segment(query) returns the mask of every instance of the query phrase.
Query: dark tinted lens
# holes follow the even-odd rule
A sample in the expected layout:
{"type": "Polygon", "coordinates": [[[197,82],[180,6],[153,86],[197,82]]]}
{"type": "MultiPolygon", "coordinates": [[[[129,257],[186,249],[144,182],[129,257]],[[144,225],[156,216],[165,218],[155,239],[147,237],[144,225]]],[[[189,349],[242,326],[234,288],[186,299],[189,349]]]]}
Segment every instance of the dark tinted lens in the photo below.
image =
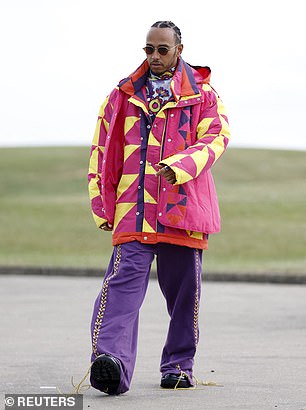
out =
{"type": "Polygon", "coordinates": [[[146,46],[145,48],[144,46],[144,50],[148,55],[153,54],[154,50],[154,47],[150,46],[146,46]]]}
{"type": "Polygon", "coordinates": [[[159,54],[164,56],[165,55],[167,54],[169,50],[167,49],[169,48],[165,47],[161,46],[162,47],[158,47],[158,52],[159,54]]]}

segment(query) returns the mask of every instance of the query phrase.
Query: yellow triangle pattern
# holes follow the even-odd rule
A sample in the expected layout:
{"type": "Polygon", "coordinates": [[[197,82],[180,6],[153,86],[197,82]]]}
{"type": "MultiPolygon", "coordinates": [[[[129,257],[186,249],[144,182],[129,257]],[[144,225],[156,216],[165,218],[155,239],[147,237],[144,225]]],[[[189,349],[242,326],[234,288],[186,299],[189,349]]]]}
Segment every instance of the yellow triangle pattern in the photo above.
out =
{"type": "Polygon", "coordinates": [[[124,128],[124,133],[125,135],[129,132],[136,122],[140,120],[140,118],[135,116],[130,116],[125,119],[124,128]]]}
{"type": "Polygon", "coordinates": [[[100,108],[98,116],[100,117],[104,117],[105,109],[105,108],[109,101],[109,96],[107,96],[104,102],[100,107],[100,108]]]}
{"type": "Polygon", "coordinates": [[[210,85],[208,84],[203,84],[202,87],[203,90],[206,91],[211,91],[212,90],[210,85]]]}
{"type": "Polygon", "coordinates": [[[148,175],[155,175],[157,171],[155,170],[154,166],[150,165],[149,165],[148,161],[146,161],[146,165],[145,174],[148,175]]]}
{"type": "Polygon", "coordinates": [[[89,166],[89,173],[93,173],[93,174],[97,173],[98,165],[98,157],[99,147],[96,147],[92,152],[90,161],[89,166]]]}
{"type": "Polygon", "coordinates": [[[218,136],[220,137],[215,138],[214,143],[211,147],[213,150],[215,154],[215,162],[221,156],[224,151],[224,137],[222,136],[218,136]]]}
{"type": "Polygon", "coordinates": [[[92,144],[94,145],[98,145],[99,143],[100,128],[102,119],[100,118],[98,118],[96,125],[95,131],[92,144]]]}
{"type": "Polygon", "coordinates": [[[210,125],[214,119],[215,118],[205,118],[198,124],[197,129],[197,133],[200,137],[206,133],[207,133],[208,130],[210,125]]]}
{"type": "Polygon", "coordinates": [[[129,156],[135,152],[138,147],[139,149],[139,145],[135,145],[131,144],[130,145],[126,145],[124,148],[124,161],[126,161],[129,156]]]}
{"type": "Polygon", "coordinates": [[[221,116],[219,116],[222,127],[222,128],[219,134],[226,136],[228,139],[230,136],[229,126],[228,124],[224,118],[224,117],[220,115],[221,116]]]}
{"type": "Polygon", "coordinates": [[[133,103],[135,105],[141,108],[142,108],[143,111],[147,114],[148,114],[148,111],[146,106],[145,103],[142,102],[137,99],[136,99],[132,97],[130,97],[128,101],[133,103]]]}
{"type": "Polygon", "coordinates": [[[149,136],[148,145],[156,146],[160,146],[161,145],[159,141],[156,139],[152,133],[152,131],[149,136]]]}
{"type": "Polygon", "coordinates": [[[125,216],[136,204],[135,202],[133,203],[117,203],[116,208],[114,224],[114,230],[115,230],[118,224],[125,216]]]}
{"type": "Polygon", "coordinates": [[[207,146],[201,150],[196,151],[193,153],[192,153],[191,157],[195,163],[197,169],[196,176],[197,177],[203,169],[205,166],[209,157],[207,146]]]}
{"type": "Polygon", "coordinates": [[[109,129],[109,123],[104,119],[103,118],[103,122],[106,132],[107,133],[109,129]]]}
{"type": "Polygon", "coordinates": [[[145,218],[143,221],[143,226],[142,230],[143,232],[154,233],[156,232],[147,221],[145,218]]]}
{"type": "Polygon", "coordinates": [[[98,183],[99,178],[97,175],[96,177],[91,179],[89,183],[89,192],[90,200],[91,200],[96,197],[101,195],[99,190],[98,183]]]}
{"type": "Polygon", "coordinates": [[[175,166],[170,167],[172,168],[176,175],[177,181],[175,184],[182,184],[187,182],[192,179],[192,176],[190,174],[183,170],[175,166]]]}
{"type": "Polygon", "coordinates": [[[121,177],[117,190],[117,201],[121,196],[130,186],[136,179],[139,175],[140,174],[123,174],[121,177]]]}
{"type": "Polygon", "coordinates": [[[145,202],[149,201],[149,203],[156,204],[157,204],[157,201],[149,194],[147,190],[144,190],[144,200],[145,202]]]}
{"type": "MultiPolygon", "coordinates": [[[[171,102],[170,104],[169,102],[164,105],[166,106],[163,106],[161,110],[157,113],[156,117],[164,119],[166,118],[165,112],[163,111],[167,105],[167,108],[169,108],[169,103],[171,106],[171,102]]],[[[173,105],[175,106],[174,103],[173,105]]]]}
{"type": "Polygon", "coordinates": [[[217,106],[218,106],[217,110],[219,115],[224,114],[222,115],[226,115],[227,114],[225,108],[225,107],[223,103],[220,98],[217,98],[217,106]]]}
{"type": "Polygon", "coordinates": [[[196,232],[187,230],[187,234],[191,237],[193,238],[202,240],[203,238],[203,233],[201,232],[196,232]]]}

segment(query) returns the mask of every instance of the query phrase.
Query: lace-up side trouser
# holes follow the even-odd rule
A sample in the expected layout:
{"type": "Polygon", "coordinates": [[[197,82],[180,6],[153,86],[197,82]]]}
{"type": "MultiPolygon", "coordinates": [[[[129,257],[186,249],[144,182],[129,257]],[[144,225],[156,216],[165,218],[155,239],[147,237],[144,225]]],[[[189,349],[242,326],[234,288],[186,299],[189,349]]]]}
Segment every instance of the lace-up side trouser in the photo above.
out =
{"type": "MultiPolygon", "coordinates": [[[[148,245],[135,241],[115,246],[110,263],[103,282],[102,289],[95,302],[91,328],[92,332],[92,362],[99,354],[106,353],[119,359],[121,367],[121,381],[117,393],[124,393],[129,389],[135,365],[137,345],[139,310],[146,294],[152,260],[156,254],[158,279],[161,290],[166,300],[170,320],[167,338],[163,349],[160,367],[161,374],[186,372],[191,382],[194,357],[199,336],[198,321],[202,267],[201,263],[202,251],[197,249],[163,243],[148,245]]],[[[100,388],[92,382],[94,388],[100,388]]]]}

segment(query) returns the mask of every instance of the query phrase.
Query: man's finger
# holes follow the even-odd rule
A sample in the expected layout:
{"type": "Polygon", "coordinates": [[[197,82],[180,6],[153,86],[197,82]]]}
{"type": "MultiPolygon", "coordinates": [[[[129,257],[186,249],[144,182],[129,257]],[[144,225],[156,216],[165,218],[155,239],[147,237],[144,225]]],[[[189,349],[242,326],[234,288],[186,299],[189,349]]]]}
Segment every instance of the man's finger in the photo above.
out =
{"type": "Polygon", "coordinates": [[[160,170],[156,172],[155,176],[159,176],[164,174],[166,172],[162,169],[164,168],[160,169],[160,170]]]}
{"type": "Polygon", "coordinates": [[[112,225],[107,222],[108,223],[105,223],[101,226],[102,230],[107,231],[112,231],[112,225]]]}
{"type": "Polygon", "coordinates": [[[171,170],[169,166],[162,166],[158,164],[155,164],[159,167],[162,167],[159,170],[155,175],[157,176],[164,175],[167,171],[171,170]]]}

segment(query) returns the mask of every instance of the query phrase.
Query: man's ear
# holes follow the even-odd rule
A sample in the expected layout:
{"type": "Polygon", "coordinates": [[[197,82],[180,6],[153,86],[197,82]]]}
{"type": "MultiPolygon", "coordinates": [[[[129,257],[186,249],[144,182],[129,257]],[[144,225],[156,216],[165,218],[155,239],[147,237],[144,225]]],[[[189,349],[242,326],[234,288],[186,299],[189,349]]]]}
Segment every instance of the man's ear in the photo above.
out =
{"type": "Polygon", "coordinates": [[[177,56],[178,58],[181,54],[183,50],[183,44],[179,44],[177,48],[177,56]]]}

